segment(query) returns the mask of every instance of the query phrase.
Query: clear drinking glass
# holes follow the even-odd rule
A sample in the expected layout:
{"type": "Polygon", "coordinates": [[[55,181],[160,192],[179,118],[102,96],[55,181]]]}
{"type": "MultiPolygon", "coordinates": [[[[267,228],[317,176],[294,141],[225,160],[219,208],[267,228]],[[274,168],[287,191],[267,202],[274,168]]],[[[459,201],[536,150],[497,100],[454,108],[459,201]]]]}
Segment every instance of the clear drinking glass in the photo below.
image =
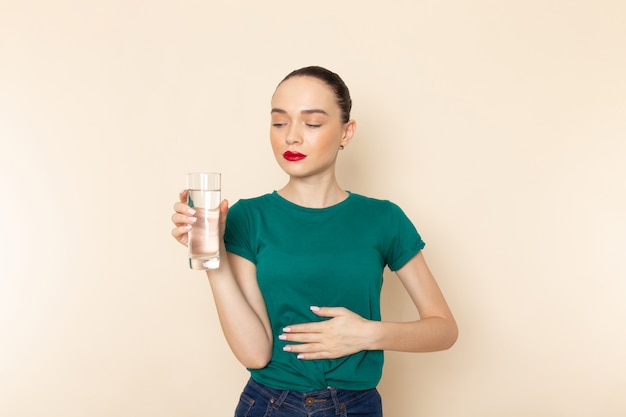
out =
{"type": "Polygon", "coordinates": [[[187,178],[188,199],[187,204],[195,210],[197,220],[190,229],[188,243],[190,268],[196,270],[217,269],[219,265],[219,206],[221,199],[220,187],[221,173],[188,173],[187,178]]]}

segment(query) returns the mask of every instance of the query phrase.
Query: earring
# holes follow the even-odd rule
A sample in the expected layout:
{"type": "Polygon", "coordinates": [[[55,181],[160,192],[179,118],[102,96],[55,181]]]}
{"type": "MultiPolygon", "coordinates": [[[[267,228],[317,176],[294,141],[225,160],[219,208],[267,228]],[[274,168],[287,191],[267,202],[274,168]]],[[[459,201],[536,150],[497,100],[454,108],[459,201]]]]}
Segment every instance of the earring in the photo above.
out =
{"type": "Polygon", "coordinates": [[[344,146],[342,145],[340,145],[339,149],[342,150],[344,149],[344,146]]]}

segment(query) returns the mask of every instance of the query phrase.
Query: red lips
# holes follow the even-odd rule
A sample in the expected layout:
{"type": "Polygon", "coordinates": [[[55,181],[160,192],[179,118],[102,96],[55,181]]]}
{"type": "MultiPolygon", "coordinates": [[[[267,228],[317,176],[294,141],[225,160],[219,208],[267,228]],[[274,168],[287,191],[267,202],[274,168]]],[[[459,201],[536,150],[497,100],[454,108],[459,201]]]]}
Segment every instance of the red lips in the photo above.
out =
{"type": "Polygon", "coordinates": [[[283,153],[284,160],[285,159],[289,161],[298,161],[302,160],[306,158],[306,155],[302,154],[298,152],[288,151],[287,151],[283,153]]]}

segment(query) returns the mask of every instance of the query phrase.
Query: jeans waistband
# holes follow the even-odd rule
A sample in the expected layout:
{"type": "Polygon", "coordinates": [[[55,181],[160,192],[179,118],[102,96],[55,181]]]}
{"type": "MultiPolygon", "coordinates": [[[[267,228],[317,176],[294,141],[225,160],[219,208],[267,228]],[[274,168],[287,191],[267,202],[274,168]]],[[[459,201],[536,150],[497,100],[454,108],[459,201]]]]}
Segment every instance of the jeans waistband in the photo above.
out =
{"type": "Polygon", "coordinates": [[[334,407],[337,413],[345,408],[345,401],[341,401],[340,396],[343,397],[343,395],[354,391],[341,390],[331,387],[324,390],[305,392],[289,390],[279,390],[269,387],[250,379],[248,383],[248,387],[252,388],[262,393],[266,396],[273,407],[278,408],[282,407],[286,403],[298,407],[303,407],[311,411],[317,408],[327,408],[334,407]]]}

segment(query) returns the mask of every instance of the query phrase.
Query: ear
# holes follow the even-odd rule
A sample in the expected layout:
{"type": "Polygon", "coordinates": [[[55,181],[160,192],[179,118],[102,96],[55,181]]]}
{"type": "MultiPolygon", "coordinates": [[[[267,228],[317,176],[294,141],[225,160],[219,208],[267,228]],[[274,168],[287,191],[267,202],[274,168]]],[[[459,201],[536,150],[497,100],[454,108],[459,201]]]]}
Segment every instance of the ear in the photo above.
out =
{"type": "Polygon", "coordinates": [[[342,139],[340,143],[341,146],[347,146],[352,140],[354,136],[356,129],[357,125],[355,120],[350,120],[345,124],[344,129],[344,131],[342,139]]]}

